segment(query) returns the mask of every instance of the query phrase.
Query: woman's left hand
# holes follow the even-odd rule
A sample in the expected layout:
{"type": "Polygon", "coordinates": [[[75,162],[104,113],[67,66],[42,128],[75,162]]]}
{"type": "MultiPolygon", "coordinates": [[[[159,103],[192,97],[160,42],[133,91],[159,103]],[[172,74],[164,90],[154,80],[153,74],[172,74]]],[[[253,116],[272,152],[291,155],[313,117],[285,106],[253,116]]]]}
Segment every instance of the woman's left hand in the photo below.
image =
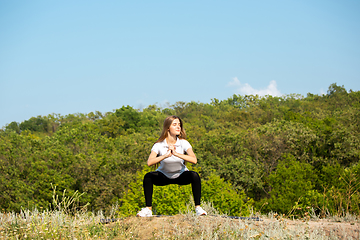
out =
{"type": "Polygon", "coordinates": [[[168,148],[174,156],[176,153],[176,147],[173,145],[169,145],[169,148],[168,148]]]}

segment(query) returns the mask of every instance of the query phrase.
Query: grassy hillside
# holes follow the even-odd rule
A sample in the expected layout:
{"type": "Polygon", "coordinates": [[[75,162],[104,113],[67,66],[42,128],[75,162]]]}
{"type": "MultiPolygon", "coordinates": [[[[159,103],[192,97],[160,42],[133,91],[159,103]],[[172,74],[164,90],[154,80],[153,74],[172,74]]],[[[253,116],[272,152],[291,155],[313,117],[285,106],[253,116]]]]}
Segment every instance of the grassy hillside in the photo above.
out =
{"type": "MultiPolygon", "coordinates": [[[[347,213],[359,215],[360,189],[360,167],[359,163],[360,149],[360,92],[349,92],[342,86],[331,84],[326,95],[309,94],[305,97],[296,94],[280,97],[267,97],[234,95],[226,100],[213,99],[209,104],[194,102],[179,102],[163,110],[152,104],[141,111],[125,106],[111,112],[105,113],[71,114],[64,116],[55,114],[33,117],[20,123],[12,122],[0,130],[0,207],[5,212],[37,208],[52,210],[53,190],[60,196],[70,197],[77,193],[83,193],[77,200],[78,207],[88,204],[88,209],[110,211],[110,205],[119,204],[119,214],[124,216],[132,214],[129,210],[136,211],[145,202],[139,185],[151,147],[158,137],[165,117],[169,115],[179,115],[184,121],[188,137],[198,158],[196,170],[200,172],[204,185],[204,200],[211,202],[220,213],[236,212],[246,214],[249,208],[264,212],[293,213],[297,216],[304,216],[308,207],[314,208],[318,214],[343,215],[347,213]],[[222,202],[231,202],[228,206],[222,202]]],[[[181,204],[175,204],[167,198],[160,198],[155,207],[159,213],[179,212],[191,195],[189,189],[183,188],[173,189],[163,188],[158,190],[163,197],[173,191],[181,195],[181,204]]]]}

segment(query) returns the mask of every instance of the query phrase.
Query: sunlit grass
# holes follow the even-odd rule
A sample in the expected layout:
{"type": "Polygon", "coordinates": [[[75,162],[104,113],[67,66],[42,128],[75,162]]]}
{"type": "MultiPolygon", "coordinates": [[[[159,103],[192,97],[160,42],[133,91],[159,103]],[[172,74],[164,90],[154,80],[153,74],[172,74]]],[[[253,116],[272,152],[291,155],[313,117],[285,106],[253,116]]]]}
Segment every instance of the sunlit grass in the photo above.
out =
{"type": "MultiPolygon", "coordinates": [[[[46,210],[24,210],[19,213],[0,213],[0,239],[306,239],[339,239],[335,235],[330,238],[328,233],[321,229],[311,229],[309,226],[309,221],[318,221],[320,218],[313,213],[307,218],[300,220],[298,225],[289,225],[290,219],[276,213],[270,213],[266,215],[253,214],[250,218],[242,219],[233,219],[219,214],[211,205],[206,203],[202,206],[210,214],[207,216],[197,216],[190,206],[187,211],[174,216],[164,217],[153,217],[149,218],[127,217],[108,224],[102,224],[101,219],[114,218],[113,214],[116,210],[116,206],[113,207],[113,211],[107,216],[101,211],[95,213],[83,210],[72,213],[67,213],[57,210],[52,211],[46,210]],[[262,221],[255,221],[258,217],[262,221]]],[[[329,215],[327,220],[331,221],[335,223],[342,221],[348,224],[353,223],[358,225],[360,220],[355,216],[346,215],[342,218],[333,218],[329,215]]],[[[356,239],[344,233],[343,237],[347,239],[356,239]]]]}

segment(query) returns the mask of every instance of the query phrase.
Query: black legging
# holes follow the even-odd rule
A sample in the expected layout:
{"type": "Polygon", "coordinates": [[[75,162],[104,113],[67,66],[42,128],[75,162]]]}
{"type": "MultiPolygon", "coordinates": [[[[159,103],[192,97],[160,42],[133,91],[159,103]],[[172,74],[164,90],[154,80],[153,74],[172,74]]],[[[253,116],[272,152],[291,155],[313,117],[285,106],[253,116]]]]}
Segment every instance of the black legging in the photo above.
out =
{"type": "Polygon", "coordinates": [[[146,207],[151,207],[152,205],[153,185],[159,186],[163,186],[171,184],[186,185],[191,184],[195,203],[195,206],[200,205],[201,191],[201,181],[198,173],[193,171],[184,171],[178,178],[172,179],[167,178],[163,173],[157,171],[148,173],[144,176],[143,185],[146,203],[146,207]]]}

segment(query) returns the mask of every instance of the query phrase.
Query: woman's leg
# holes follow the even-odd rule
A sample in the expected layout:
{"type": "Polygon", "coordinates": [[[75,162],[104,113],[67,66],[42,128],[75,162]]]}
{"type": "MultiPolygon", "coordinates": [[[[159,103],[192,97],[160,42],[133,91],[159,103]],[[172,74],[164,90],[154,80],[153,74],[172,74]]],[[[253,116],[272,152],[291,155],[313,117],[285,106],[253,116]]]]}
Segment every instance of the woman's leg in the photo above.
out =
{"type": "Polygon", "coordinates": [[[176,184],[182,185],[186,185],[191,183],[192,187],[193,196],[194,198],[195,206],[199,206],[200,205],[201,193],[201,181],[200,177],[198,173],[193,171],[185,171],[177,178],[176,179],[176,184]]]}
{"type": "Polygon", "coordinates": [[[170,184],[170,179],[160,172],[154,171],[156,172],[151,172],[147,173],[144,177],[143,183],[144,195],[145,195],[146,207],[150,208],[151,210],[152,205],[153,185],[162,186],[164,186],[170,184]]]}

